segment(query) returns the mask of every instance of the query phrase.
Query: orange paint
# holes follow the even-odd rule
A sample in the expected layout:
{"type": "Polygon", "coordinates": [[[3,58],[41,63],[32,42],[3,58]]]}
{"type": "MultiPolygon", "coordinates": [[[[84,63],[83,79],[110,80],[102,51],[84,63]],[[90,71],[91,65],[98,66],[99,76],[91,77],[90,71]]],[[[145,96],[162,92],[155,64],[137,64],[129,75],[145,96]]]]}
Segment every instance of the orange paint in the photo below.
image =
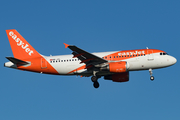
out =
{"type": "Polygon", "coordinates": [[[66,73],[68,74],[81,70],[86,69],[86,65],[84,65],[76,69],[71,71],[72,72],[66,73]]]}
{"type": "Polygon", "coordinates": [[[69,45],[68,44],[64,43],[66,49],[69,45]]]}
{"type": "Polygon", "coordinates": [[[42,57],[37,57],[39,58],[28,59],[24,59],[22,60],[27,61],[31,63],[31,65],[26,67],[27,66],[18,66],[18,69],[23,70],[25,70],[35,72],[41,73],[52,74],[58,75],[59,74],[46,60],[42,57]],[[44,66],[42,63],[43,62],[41,61],[46,62],[44,66]]]}
{"type": "Polygon", "coordinates": [[[126,66],[126,62],[122,61],[120,62],[113,62],[109,63],[109,71],[114,73],[118,73],[125,72],[127,71],[126,66]]]}
{"type": "Polygon", "coordinates": [[[6,30],[7,35],[12,49],[14,57],[19,59],[30,58],[35,57],[33,58],[38,57],[42,56],[26,41],[16,30],[12,29],[13,30],[6,30]]]}
{"type": "Polygon", "coordinates": [[[117,61],[124,60],[137,57],[146,55],[156,53],[165,52],[160,50],[154,49],[140,49],[138,50],[131,50],[121,51],[108,55],[103,57],[104,59],[112,61],[117,61]]]}
{"type": "Polygon", "coordinates": [[[14,57],[21,60],[28,62],[32,63],[31,64],[26,66],[17,66],[17,68],[21,70],[25,70],[34,72],[38,72],[50,74],[59,74],[43,57],[20,35],[16,30],[12,29],[13,30],[6,30],[7,35],[13,52],[14,57]],[[45,63],[42,63],[43,62],[45,63]]]}

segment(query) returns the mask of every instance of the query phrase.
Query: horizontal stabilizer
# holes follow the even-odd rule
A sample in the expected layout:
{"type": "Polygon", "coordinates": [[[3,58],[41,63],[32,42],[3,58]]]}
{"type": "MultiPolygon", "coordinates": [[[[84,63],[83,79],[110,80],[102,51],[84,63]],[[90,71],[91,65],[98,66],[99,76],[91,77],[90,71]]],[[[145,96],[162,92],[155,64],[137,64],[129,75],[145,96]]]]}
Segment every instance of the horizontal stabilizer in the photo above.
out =
{"type": "Polygon", "coordinates": [[[17,65],[23,65],[30,64],[28,62],[17,59],[13,57],[6,57],[8,60],[17,65]]]}

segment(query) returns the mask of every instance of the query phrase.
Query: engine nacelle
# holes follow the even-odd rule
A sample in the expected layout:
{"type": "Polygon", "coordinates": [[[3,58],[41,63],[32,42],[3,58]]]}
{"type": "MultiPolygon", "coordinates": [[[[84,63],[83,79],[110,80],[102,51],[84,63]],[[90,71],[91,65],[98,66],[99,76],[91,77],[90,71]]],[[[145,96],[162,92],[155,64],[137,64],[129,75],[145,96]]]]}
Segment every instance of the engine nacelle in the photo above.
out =
{"type": "Polygon", "coordinates": [[[109,63],[109,71],[111,72],[118,73],[127,72],[127,70],[129,67],[127,63],[128,62],[122,61],[120,62],[113,62],[109,63]]]}
{"type": "Polygon", "coordinates": [[[104,76],[104,79],[108,80],[112,80],[114,82],[125,82],[129,81],[129,72],[125,72],[123,73],[118,73],[110,75],[104,76]]]}

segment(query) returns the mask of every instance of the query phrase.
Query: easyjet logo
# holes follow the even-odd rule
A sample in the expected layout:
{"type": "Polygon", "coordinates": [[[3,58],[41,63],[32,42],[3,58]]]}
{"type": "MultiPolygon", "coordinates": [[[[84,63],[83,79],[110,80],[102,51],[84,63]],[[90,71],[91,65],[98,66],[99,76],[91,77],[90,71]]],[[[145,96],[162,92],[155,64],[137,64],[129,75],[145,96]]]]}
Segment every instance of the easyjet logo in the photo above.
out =
{"type": "Polygon", "coordinates": [[[17,44],[17,46],[21,46],[22,48],[23,49],[24,49],[26,53],[27,53],[31,56],[33,53],[33,51],[29,48],[27,47],[30,45],[23,43],[22,39],[21,41],[20,38],[18,38],[16,34],[13,33],[15,32],[10,31],[9,34],[15,41],[17,44]]]}
{"type": "Polygon", "coordinates": [[[145,54],[145,51],[136,51],[132,52],[126,52],[118,53],[119,56],[124,55],[132,55],[145,54]]]}

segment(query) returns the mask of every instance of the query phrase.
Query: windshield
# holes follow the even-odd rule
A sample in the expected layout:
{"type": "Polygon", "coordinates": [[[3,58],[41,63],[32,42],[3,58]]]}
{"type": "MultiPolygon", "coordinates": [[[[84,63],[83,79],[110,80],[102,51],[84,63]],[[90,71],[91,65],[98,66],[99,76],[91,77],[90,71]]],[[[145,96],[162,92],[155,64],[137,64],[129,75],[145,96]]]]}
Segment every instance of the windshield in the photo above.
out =
{"type": "Polygon", "coordinates": [[[169,54],[162,52],[164,53],[160,53],[160,55],[167,55],[169,54]]]}

